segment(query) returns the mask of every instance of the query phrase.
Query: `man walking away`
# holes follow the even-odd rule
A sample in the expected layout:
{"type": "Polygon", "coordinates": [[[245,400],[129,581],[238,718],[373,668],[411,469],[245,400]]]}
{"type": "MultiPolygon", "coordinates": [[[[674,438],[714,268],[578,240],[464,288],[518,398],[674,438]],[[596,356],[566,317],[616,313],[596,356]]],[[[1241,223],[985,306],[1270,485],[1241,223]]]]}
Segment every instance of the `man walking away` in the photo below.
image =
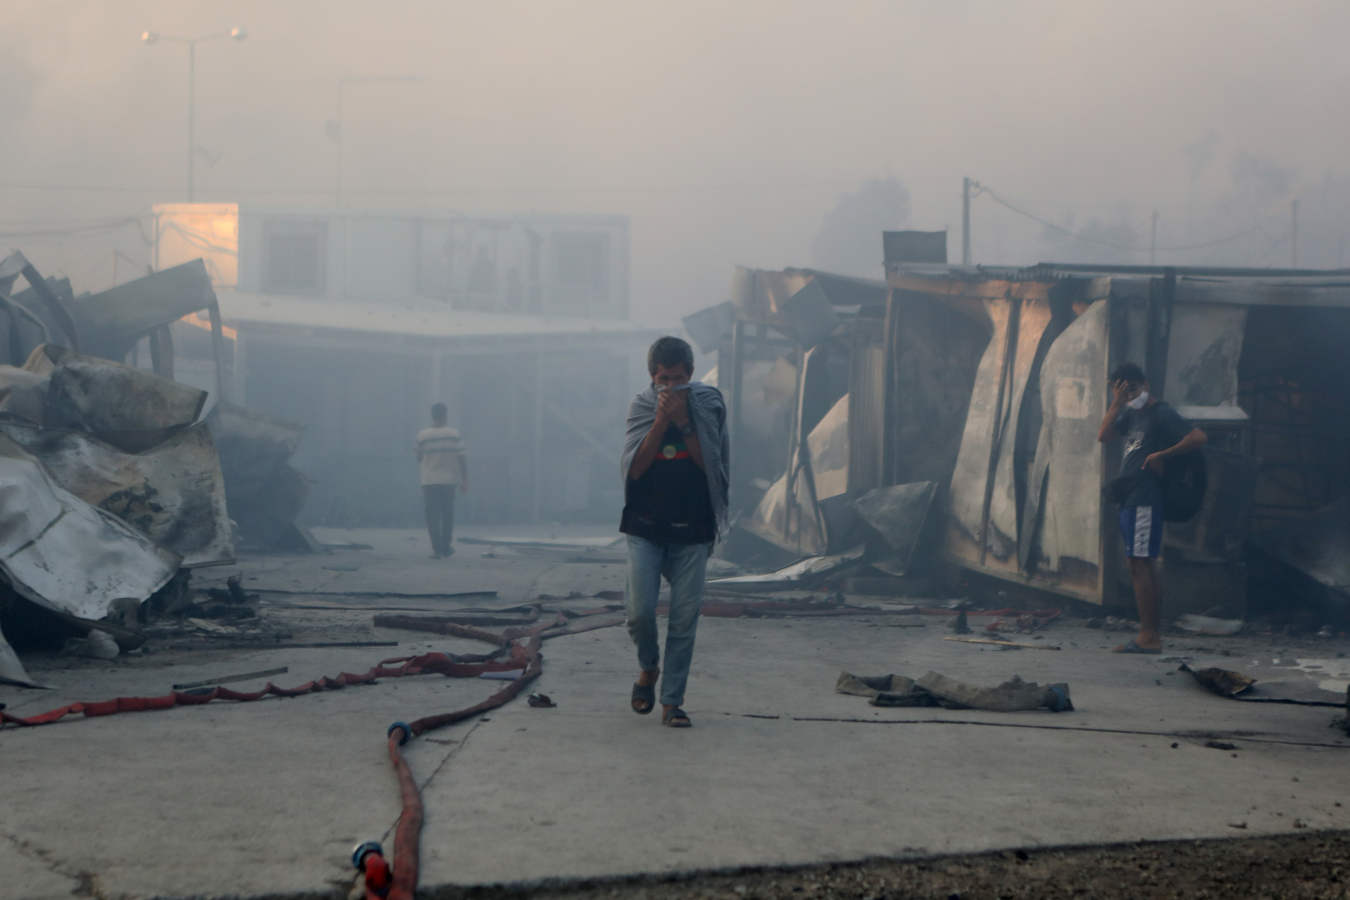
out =
{"type": "Polygon", "coordinates": [[[1099,429],[1098,442],[1104,442],[1114,435],[1125,438],[1120,475],[1108,486],[1109,498],[1119,505],[1119,520],[1140,619],[1140,629],[1137,637],[1116,648],[1113,653],[1161,653],[1161,582],[1156,560],[1160,557],[1164,516],[1164,476],[1168,459],[1197,450],[1207,442],[1207,436],[1201,429],[1191,426],[1169,405],[1151,396],[1145,374],[1137,364],[1125,363],[1110,376],[1112,400],[1099,429]]]}
{"type": "Polygon", "coordinates": [[[656,610],[663,575],[670,585],[670,601],[665,650],[665,670],[660,685],[663,725],[682,728],[692,725],[682,706],[692,658],[708,556],[727,519],[729,458],[725,403],[717,387],[691,382],[694,362],[690,344],[670,335],[657,340],[649,349],[648,368],[652,383],[631,402],[621,469],[626,493],[620,531],[627,535],[628,569],[626,600],[628,630],[637,648],[640,674],[632,689],[631,706],[639,714],[650,713],[655,706],[657,678],[661,675],[656,610]]]}
{"type": "Polygon", "coordinates": [[[454,518],[454,505],[456,490],[467,491],[467,465],[464,444],[458,431],[447,426],[447,406],[437,401],[431,408],[432,426],[419,431],[416,444],[427,524],[432,550],[432,558],[445,558],[455,553],[452,545],[454,518]]]}

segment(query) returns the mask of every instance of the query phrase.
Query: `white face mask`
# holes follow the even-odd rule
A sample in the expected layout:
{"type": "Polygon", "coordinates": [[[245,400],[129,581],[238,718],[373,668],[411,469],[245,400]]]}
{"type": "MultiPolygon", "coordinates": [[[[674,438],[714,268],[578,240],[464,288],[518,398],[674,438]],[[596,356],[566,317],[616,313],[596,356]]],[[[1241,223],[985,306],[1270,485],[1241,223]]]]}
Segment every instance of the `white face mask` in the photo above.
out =
{"type": "Polygon", "coordinates": [[[1140,394],[1127,403],[1127,407],[1132,410],[1142,410],[1149,400],[1149,392],[1145,390],[1140,392],[1140,394]]]}

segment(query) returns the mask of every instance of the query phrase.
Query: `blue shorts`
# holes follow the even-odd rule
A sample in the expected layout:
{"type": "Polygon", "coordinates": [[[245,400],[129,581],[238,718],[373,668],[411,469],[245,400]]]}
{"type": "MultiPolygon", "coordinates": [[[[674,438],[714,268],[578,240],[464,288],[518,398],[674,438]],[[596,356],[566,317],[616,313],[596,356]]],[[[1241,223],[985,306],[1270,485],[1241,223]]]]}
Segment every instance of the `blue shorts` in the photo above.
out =
{"type": "Polygon", "coordinates": [[[1159,506],[1131,506],[1121,507],[1119,511],[1119,520],[1121,533],[1125,543],[1126,556],[1133,558],[1155,558],[1160,557],[1163,526],[1163,508],[1159,506]]]}

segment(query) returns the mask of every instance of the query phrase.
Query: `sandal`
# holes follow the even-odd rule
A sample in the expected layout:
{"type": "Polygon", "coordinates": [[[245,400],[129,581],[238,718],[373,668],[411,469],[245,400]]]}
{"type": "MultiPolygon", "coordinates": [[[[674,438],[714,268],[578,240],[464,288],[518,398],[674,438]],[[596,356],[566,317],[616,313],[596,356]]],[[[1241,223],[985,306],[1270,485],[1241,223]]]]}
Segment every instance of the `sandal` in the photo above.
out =
{"type": "Polygon", "coordinates": [[[1115,648],[1111,652],[1122,654],[1141,654],[1156,655],[1162,652],[1160,648],[1152,648],[1141,646],[1133,638],[1126,643],[1115,648]]]}
{"type": "Polygon", "coordinates": [[[663,711],[662,724],[669,727],[676,728],[687,728],[692,727],[692,723],[686,713],[679,707],[672,707],[663,711]]]}
{"type": "Polygon", "coordinates": [[[634,712],[642,715],[649,714],[655,708],[656,673],[652,672],[652,684],[644,685],[635,682],[633,686],[630,703],[634,712]]]}

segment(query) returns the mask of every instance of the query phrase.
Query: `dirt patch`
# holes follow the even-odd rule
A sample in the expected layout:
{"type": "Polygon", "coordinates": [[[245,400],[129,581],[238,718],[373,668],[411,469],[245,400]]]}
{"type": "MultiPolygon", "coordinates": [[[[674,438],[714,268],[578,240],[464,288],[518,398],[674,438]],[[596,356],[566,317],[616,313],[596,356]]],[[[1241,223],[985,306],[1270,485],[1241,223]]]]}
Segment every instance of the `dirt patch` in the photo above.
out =
{"type": "Polygon", "coordinates": [[[1071,898],[1094,897],[1207,898],[1350,898],[1350,832],[1338,831],[1243,839],[1160,842],[1085,848],[1014,850],[974,855],[916,859],[879,859],[857,863],[749,870],[688,876],[650,877],[513,887],[445,888],[419,892],[419,896],[448,900],[455,898],[529,898],[681,900],[688,898],[943,898],[1071,898]]]}

